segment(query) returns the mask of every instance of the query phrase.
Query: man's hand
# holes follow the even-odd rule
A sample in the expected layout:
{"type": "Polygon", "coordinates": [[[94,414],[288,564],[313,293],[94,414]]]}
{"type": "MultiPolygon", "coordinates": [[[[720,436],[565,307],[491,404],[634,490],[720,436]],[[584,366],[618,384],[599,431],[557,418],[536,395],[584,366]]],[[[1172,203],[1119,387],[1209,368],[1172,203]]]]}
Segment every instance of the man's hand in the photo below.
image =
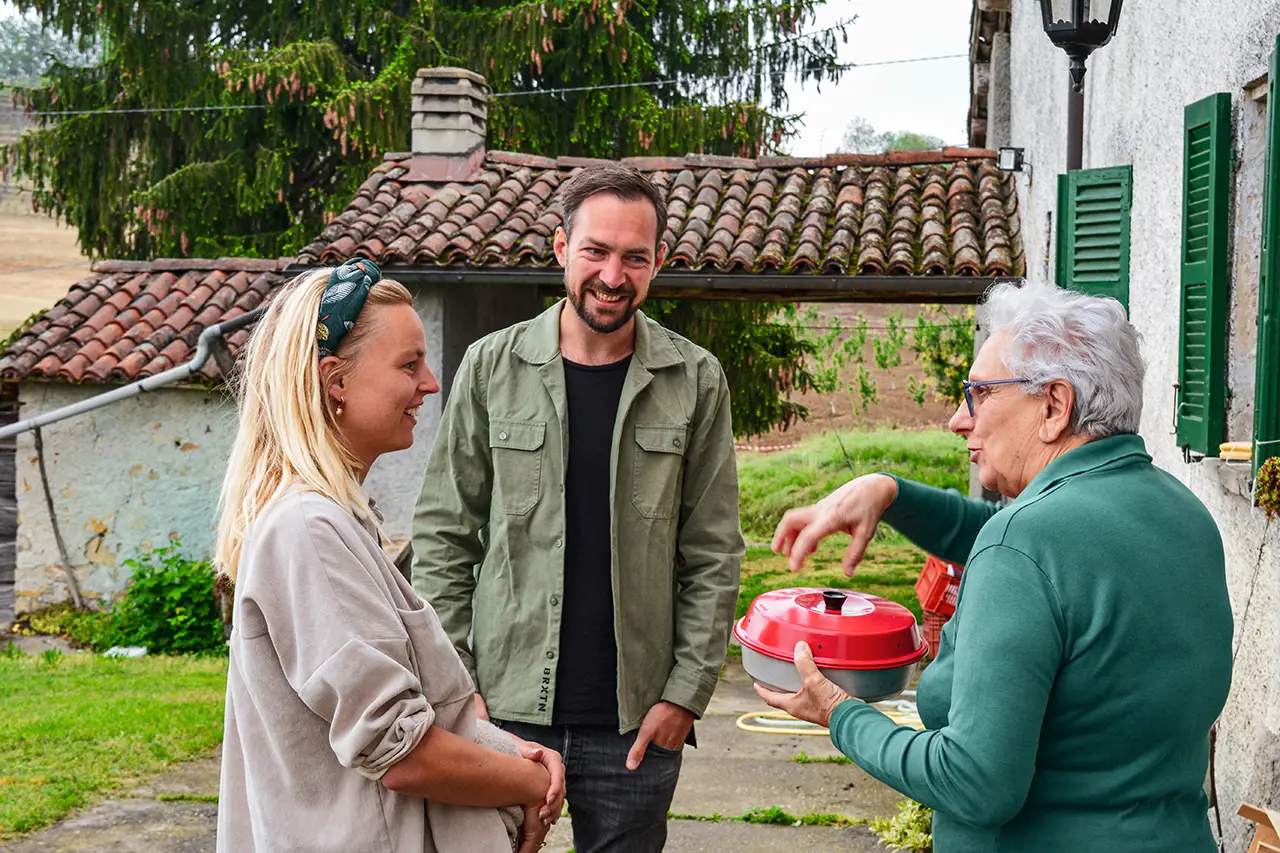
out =
{"type": "Polygon", "coordinates": [[[549,772],[550,782],[545,801],[537,811],[538,820],[547,826],[553,825],[561,815],[566,794],[566,774],[562,756],[556,751],[511,735],[518,745],[522,757],[539,763],[549,772]]]}
{"type": "Polygon", "coordinates": [[[807,643],[797,642],[794,653],[794,661],[802,679],[801,691],[794,693],[783,693],[764,687],[757,682],[754,686],[756,692],[767,704],[784,711],[796,718],[828,728],[831,715],[837,706],[851,697],[823,675],[817,666],[807,643]]]}
{"type": "Polygon", "coordinates": [[[478,692],[474,694],[476,715],[479,720],[489,721],[489,717],[486,703],[482,696],[478,692]]]}
{"type": "Polygon", "coordinates": [[[644,719],[626,761],[627,770],[637,770],[643,760],[647,746],[651,741],[661,747],[672,750],[679,750],[684,743],[694,722],[694,714],[686,709],[667,701],[660,701],[649,710],[644,719]]]}
{"type": "Polygon", "coordinates": [[[821,540],[837,532],[848,533],[852,538],[841,560],[846,576],[852,576],[856,567],[860,562],[883,514],[897,497],[897,482],[887,475],[874,474],[855,478],[815,504],[786,512],[777,527],[771,545],[773,552],[787,555],[792,572],[801,572],[805,558],[815,551],[821,540]]]}
{"type": "Polygon", "coordinates": [[[537,807],[524,807],[524,820],[520,830],[520,842],[517,853],[535,853],[543,847],[550,825],[539,819],[537,807]]]}

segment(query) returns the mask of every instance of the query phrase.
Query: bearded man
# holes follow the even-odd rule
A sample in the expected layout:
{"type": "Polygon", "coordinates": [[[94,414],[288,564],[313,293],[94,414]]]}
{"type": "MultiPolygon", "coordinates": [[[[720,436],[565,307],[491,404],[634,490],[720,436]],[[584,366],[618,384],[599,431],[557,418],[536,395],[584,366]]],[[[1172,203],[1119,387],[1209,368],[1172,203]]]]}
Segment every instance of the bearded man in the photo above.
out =
{"type": "Polygon", "coordinates": [[[662,191],[636,169],[604,163],[577,171],[558,191],[563,224],[555,233],[554,251],[565,270],[566,297],[536,318],[487,336],[471,346],[458,369],[428,466],[414,521],[414,586],[437,612],[476,684],[478,712],[518,736],[558,750],[563,756],[576,851],[661,851],[685,743],[694,744],[693,723],[705,711],[722,665],[735,608],[743,552],[728,384],[714,356],[639,312],[668,249],[660,240],[667,213],[662,191]]]}

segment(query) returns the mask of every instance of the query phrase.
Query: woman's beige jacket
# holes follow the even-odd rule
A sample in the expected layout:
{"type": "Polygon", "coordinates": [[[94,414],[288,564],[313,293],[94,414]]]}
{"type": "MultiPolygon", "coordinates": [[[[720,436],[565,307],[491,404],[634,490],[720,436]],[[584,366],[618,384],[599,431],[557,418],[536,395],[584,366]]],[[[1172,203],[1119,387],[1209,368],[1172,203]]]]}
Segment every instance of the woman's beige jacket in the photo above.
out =
{"type": "Polygon", "coordinates": [[[408,755],[432,724],[475,740],[474,684],[432,610],[417,596],[380,546],[371,524],[363,525],[332,501],[314,492],[294,491],[274,500],[247,532],[236,586],[227,693],[217,843],[218,853],[356,853],[360,851],[406,853],[511,853],[507,832],[497,809],[445,805],[391,792],[378,781],[389,767],[408,755]]]}

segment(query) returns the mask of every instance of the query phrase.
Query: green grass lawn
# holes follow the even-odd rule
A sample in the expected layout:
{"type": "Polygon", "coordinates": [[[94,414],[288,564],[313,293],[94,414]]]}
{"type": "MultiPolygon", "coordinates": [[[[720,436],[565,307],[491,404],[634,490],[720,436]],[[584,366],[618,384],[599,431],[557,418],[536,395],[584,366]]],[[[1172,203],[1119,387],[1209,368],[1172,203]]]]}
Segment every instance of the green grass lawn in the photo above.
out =
{"type": "Polygon", "coordinates": [[[825,541],[807,563],[804,573],[793,575],[784,559],[767,548],[779,519],[787,509],[815,502],[854,476],[882,471],[893,473],[928,484],[968,492],[968,462],[963,439],[940,429],[927,431],[881,430],[840,435],[853,467],[851,471],[834,433],[815,437],[795,449],[774,454],[744,455],[739,460],[742,525],[749,544],[743,566],[738,615],[744,614],[752,599],[764,591],[791,586],[828,586],[853,589],[879,595],[907,606],[920,619],[921,612],[913,587],[926,556],[888,526],[881,527],[852,579],[845,577],[839,561],[849,538],[840,534],[825,541]]]}
{"type": "Polygon", "coordinates": [[[193,758],[208,752],[221,741],[227,658],[151,657],[134,660],[109,659],[86,653],[65,657],[0,657],[0,840],[47,825],[102,794],[161,769],[171,762],[193,758]]]}

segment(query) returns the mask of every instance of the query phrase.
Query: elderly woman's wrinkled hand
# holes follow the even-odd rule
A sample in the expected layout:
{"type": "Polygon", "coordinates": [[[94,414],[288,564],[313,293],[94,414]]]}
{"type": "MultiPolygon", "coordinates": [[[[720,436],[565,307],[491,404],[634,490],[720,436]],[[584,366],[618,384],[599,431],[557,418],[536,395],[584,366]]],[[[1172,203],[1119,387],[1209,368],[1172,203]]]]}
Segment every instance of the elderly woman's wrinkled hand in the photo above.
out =
{"type": "Polygon", "coordinates": [[[897,496],[897,483],[891,476],[875,474],[859,477],[845,484],[815,504],[786,512],[776,530],[771,545],[773,552],[787,555],[792,572],[801,572],[805,558],[815,551],[821,540],[837,532],[848,533],[852,538],[841,560],[845,574],[850,577],[861,560],[883,514],[897,496]]]}
{"type": "Polygon", "coordinates": [[[807,643],[800,642],[795,646],[794,661],[802,679],[802,689],[795,693],[785,693],[767,688],[758,683],[754,685],[756,692],[766,703],[785,712],[798,719],[828,728],[831,715],[839,704],[852,698],[844,691],[824,676],[818,668],[807,643]]]}

